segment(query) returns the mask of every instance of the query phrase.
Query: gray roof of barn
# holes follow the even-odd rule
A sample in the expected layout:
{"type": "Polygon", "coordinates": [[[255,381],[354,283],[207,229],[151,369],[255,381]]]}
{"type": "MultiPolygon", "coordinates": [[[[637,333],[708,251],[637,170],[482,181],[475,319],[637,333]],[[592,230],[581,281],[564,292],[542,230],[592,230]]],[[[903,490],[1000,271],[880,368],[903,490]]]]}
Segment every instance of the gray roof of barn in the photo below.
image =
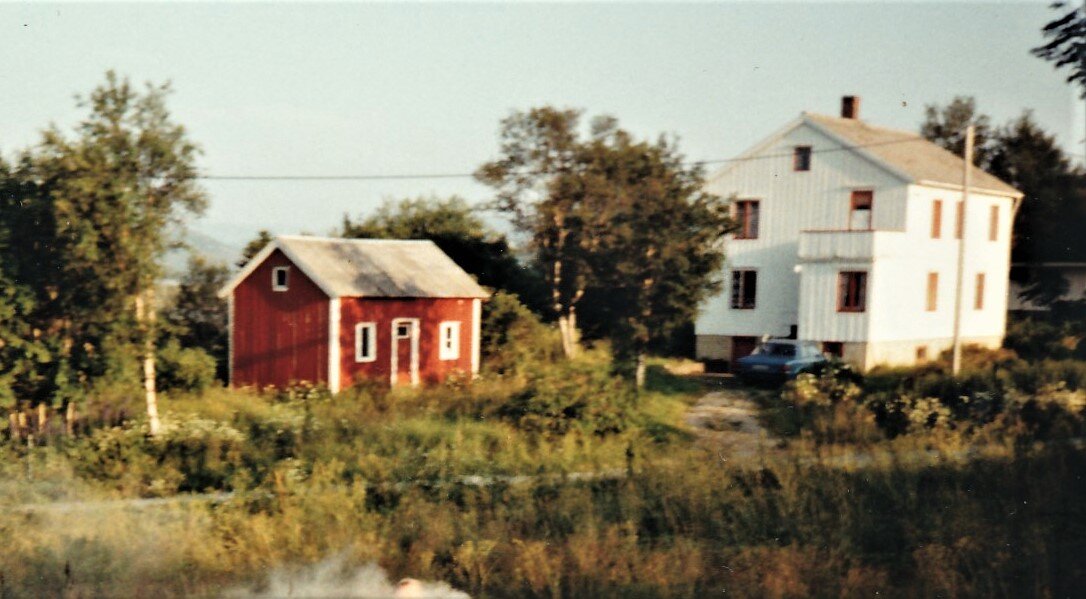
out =
{"type": "Polygon", "coordinates": [[[301,236],[279,236],[260,252],[219,294],[226,295],[252,272],[274,249],[279,249],[320,288],[331,297],[456,298],[485,298],[490,295],[431,240],[348,239],[301,236]]]}
{"type": "MultiPolygon", "coordinates": [[[[932,183],[961,188],[964,162],[962,158],[915,133],[873,126],[858,119],[849,119],[809,113],[803,113],[803,120],[853,146],[859,146],[857,150],[867,154],[917,184],[932,183]]],[[[1007,183],[981,169],[972,169],[970,189],[1020,197],[1022,193],[1007,183]]]]}

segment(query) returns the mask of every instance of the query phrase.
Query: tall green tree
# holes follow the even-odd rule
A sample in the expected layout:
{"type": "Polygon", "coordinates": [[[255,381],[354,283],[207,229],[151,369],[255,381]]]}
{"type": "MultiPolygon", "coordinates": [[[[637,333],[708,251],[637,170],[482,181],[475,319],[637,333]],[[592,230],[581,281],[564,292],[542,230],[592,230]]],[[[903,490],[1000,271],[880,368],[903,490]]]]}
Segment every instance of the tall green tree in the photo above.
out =
{"type": "Polygon", "coordinates": [[[728,203],[704,191],[701,167],[686,167],[674,143],[661,139],[654,143],[634,140],[613,121],[598,121],[594,137],[585,149],[587,166],[582,177],[586,188],[601,196],[597,203],[611,204],[613,217],[601,235],[599,244],[589,255],[593,276],[587,296],[592,304],[607,306],[606,317],[601,324],[609,330],[619,371],[632,372],[639,387],[645,378],[645,355],[652,341],[661,341],[695,317],[698,306],[712,293],[720,291],[724,255],[721,239],[731,228],[728,203]]]}
{"type": "Polygon", "coordinates": [[[146,85],[142,90],[110,71],[105,82],[78,102],[88,113],[69,134],[54,126],[44,131],[41,142],[31,150],[28,169],[44,190],[53,228],[51,241],[60,258],[54,295],[55,312],[60,315],[65,359],[74,351],[81,352],[90,364],[79,365],[87,376],[104,361],[116,368],[127,368],[126,351],[140,355],[151,433],[158,429],[154,365],[156,327],[154,285],[161,272],[161,260],[170,243],[165,231],[169,225],[180,226],[186,213],[200,213],[206,205],[206,196],[195,181],[197,148],[189,139],[185,128],[172,120],[166,106],[170,85],[146,85]]]}
{"type": "Polygon", "coordinates": [[[186,271],[179,282],[176,295],[172,303],[164,313],[164,319],[168,325],[172,336],[185,348],[198,348],[204,350],[215,360],[217,377],[225,382],[228,376],[228,313],[226,303],[216,293],[228,282],[230,272],[226,266],[209,262],[202,257],[194,256],[189,259],[186,271]]]}
{"type": "Polygon", "coordinates": [[[964,155],[966,129],[969,125],[973,125],[975,130],[974,149],[974,164],[987,171],[990,156],[995,143],[993,127],[988,116],[978,112],[975,99],[968,96],[955,96],[949,103],[943,106],[932,104],[925,106],[925,118],[920,127],[921,136],[960,156],[964,155]]]}
{"type": "Polygon", "coordinates": [[[578,305],[584,297],[591,277],[588,255],[596,245],[611,216],[613,207],[598,201],[602,194],[586,194],[581,176],[585,165],[584,142],[578,130],[581,113],[575,110],[561,110],[548,106],[512,114],[501,122],[501,158],[483,165],[476,171],[476,178],[496,190],[495,208],[509,215],[513,223],[529,239],[548,288],[550,311],[557,318],[564,353],[569,357],[577,353],[579,336],[577,320],[578,305]]]}
{"type": "Polygon", "coordinates": [[[620,370],[643,374],[642,359],[650,341],[692,317],[700,301],[720,286],[717,276],[723,261],[722,237],[731,225],[725,201],[703,192],[701,169],[685,167],[676,146],[663,138],[655,142],[637,141],[610,117],[593,118],[586,136],[580,132],[580,112],[543,107],[512,115],[502,122],[502,158],[481,166],[476,177],[497,190],[497,207],[513,216],[513,221],[532,241],[537,261],[543,267],[567,356],[576,351],[579,307],[584,298],[592,298],[591,314],[599,320],[588,324],[607,333],[613,341],[620,370]]]}
{"type": "Polygon", "coordinates": [[[451,259],[485,286],[515,294],[527,305],[537,311],[543,309],[542,282],[538,272],[518,259],[505,236],[493,231],[463,199],[455,196],[448,198],[422,197],[386,202],[372,214],[357,221],[345,215],[340,235],[350,238],[427,239],[434,241],[451,259]]]}

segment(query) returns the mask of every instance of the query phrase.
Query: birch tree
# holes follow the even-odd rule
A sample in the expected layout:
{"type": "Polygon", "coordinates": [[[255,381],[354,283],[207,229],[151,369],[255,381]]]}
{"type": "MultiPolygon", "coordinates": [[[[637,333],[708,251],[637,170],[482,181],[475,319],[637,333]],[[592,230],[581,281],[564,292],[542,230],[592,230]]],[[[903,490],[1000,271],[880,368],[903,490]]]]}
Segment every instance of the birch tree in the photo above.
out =
{"type": "Polygon", "coordinates": [[[584,295],[590,274],[585,254],[591,244],[590,223],[603,215],[592,215],[584,200],[582,182],[579,178],[582,143],[578,134],[580,111],[544,107],[515,113],[501,122],[501,158],[483,165],[475,174],[478,180],[495,188],[497,209],[511,216],[514,225],[529,237],[548,286],[551,308],[558,321],[564,354],[568,357],[576,355],[578,348],[577,306],[584,295]]]}
{"type": "MultiPolygon", "coordinates": [[[[69,135],[54,125],[43,132],[41,143],[29,153],[32,173],[46,193],[54,226],[54,243],[61,258],[54,303],[67,314],[63,335],[69,339],[64,345],[92,356],[124,355],[126,346],[139,356],[151,434],[156,434],[159,426],[155,382],[155,340],[157,334],[155,284],[161,273],[161,258],[171,244],[165,232],[168,225],[180,225],[184,213],[199,213],[206,205],[206,197],[195,181],[197,147],[189,141],[186,129],[172,120],[164,102],[171,91],[168,85],[147,85],[141,89],[109,71],[105,83],[77,101],[88,113],[69,135]]],[[[108,362],[125,369],[126,360],[108,362]]]]}

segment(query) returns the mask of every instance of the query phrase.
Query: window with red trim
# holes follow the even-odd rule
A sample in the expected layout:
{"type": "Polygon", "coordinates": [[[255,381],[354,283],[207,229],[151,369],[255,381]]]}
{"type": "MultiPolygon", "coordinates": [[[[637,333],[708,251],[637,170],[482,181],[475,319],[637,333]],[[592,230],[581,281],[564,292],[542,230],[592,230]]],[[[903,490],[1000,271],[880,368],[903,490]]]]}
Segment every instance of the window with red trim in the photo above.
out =
{"type": "Polygon", "coordinates": [[[859,190],[851,192],[850,201],[849,229],[856,230],[870,230],[872,227],[873,191],[869,190],[859,190]]]}
{"type": "Polygon", "coordinates": [[[838,312],[864,312],[866,307],[866,287],[867,271],[845,271],[839,273],[838,296],[838,312]]]}
{"type": "Polygon", "coordinates": [[[741,200],[736,203],[736,217],[739,227],[735,235],[735,239],[757,239],[759,234],[760,208],[760,202],[756,200],[741,200]]]}
{"type": "Polygon", "coordinates": [[[732,274],[731,303],[731,308],[736,309],[751,309],[755,308],[756,299],[757,277],[757,272],[753,270],[734,270],[732,274]]]}

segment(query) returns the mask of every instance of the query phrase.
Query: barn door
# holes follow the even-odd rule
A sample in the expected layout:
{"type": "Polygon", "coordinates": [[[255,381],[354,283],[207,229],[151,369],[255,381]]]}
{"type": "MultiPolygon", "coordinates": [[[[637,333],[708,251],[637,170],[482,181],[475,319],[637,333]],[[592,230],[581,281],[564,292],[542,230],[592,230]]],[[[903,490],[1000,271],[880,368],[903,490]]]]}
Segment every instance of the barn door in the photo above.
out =
{"type": "Polygon", "coordinates": [[[392,321],[390,360],[391,360],[391,375],[390,382],[393,386],[403,384],[417,385],[419,381],[419,323],[418,319],[399,318],[392,321]]]}

